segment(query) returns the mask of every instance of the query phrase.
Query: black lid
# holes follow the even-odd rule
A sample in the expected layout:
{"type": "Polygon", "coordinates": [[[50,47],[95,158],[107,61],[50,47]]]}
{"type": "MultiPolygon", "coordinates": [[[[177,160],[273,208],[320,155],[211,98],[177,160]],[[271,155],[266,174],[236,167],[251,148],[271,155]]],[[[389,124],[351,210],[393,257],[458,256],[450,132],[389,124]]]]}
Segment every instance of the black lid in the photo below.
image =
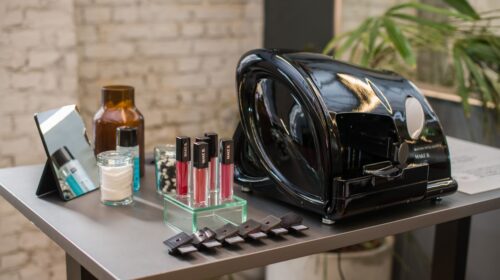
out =
{"type": "Polygon", "coordinates": [[[198,142],[206,142],[208,144],[210,140],[210,138],[209,137],[201,136],[199,137],[195,137],[195,143],[198,142]]]}
{"type": "Polygon", "coordinates": [[[51,156],[53,163],[55,163],[56,167],[59,168],[68,162],[74,159],[73,155],[71,153],[66,146],[63,146],[63,147],[55,151],[51,156]]]}
{"type": "Polygon", "coordinates": [[[192,160],[191,159],[191,151],[190,147],[191,145],[191,141],[190,137],[186,136],[180,136],[176,137],[176,160],[184,162],[192,160]]]}
{"type": "Polygon", "coordinates": [[[193,144],[193,150],[194,148],[193,155],[193,166],[197,168],[207,168],[208,166],[208,143],[204,142],[197,142],[193,144]]]}
{"type": "Polygon", "coordinates": [[[116,133],[116,146],[125,147],[134,147],[138,145],[137,136],[137,128],[133,127],[123,126],[117,128],[116,133]]]}
{"type": "Polygon", "coordinates": [[[234,163],[234,152],[233,145],[234,147],[233,140],[231,139],[221,139],[221,148],[222,152],[221,160],[222,164],[230,164],[234,163]]]}
{"type": "Polygon", "coordinates": [[[206,132],[204,136],[209,138],[209,143],[208,141],[209,147],[209,156],[210,158],[218,156],[218,137],[217,133],[211,132],[206,132]]]}

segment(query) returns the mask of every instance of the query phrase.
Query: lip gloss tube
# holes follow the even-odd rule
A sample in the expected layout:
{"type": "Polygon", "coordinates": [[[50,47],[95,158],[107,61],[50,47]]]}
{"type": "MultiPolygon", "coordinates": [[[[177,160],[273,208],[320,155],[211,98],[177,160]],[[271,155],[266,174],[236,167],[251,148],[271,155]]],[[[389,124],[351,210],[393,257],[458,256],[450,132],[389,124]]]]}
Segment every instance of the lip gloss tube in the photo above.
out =
{"type": "Polygon", "coordinates": [[[209,176],[208,148],[208,144],[205,142],[197,142],[193,144],[193,198],[195,206],[204,206],[208,205],[209,176]]]}
{"type": "Polygon", "coordinates": [[[218,136],[216,133],[212,132],[207,132],[204,136],[209,138],[208,146],[209,152],[210,166],[209,164],[210,174],[210,182],[209,186],[210,188],[210,192],[217,192],[219,187],[219,174],[218,145],[218,136]]]}
{"type": "Polygon", "coordinates": [[[234,160],[233,139],[221,139],[221,154],[220,177],[220,195],[221,201],[225,201],[232,200],[233,196],[233,188],[234,166],[234,160]]]}
{"type": "MultiPolygon", "coordinates": [[[[202,137],[195,137],[195,143],[202,142],[209,144],[208,145],[207,152],[207,156],[209,155],[210,151],[210,138],[205,136],[200,136],[202,137]]],[[[208,158],[208,163],[209,175],[208,180],[210,185],[211,179],[212,181],[211,176],[212,175],[210,171],[211,169],[211,164],[210,157],[206,157],[208,158]]],[[[209,190],[210,192],[210,189],[209,190]]]]}
{"type": "Polygon", "coordinates": [[[182,196],[187,196],[189,188],[189,181],[191,154],[190,148],[191,144],[190,138],[186,136],[177,136],[176,139],[176,189],[177,195],[182,196]]]}

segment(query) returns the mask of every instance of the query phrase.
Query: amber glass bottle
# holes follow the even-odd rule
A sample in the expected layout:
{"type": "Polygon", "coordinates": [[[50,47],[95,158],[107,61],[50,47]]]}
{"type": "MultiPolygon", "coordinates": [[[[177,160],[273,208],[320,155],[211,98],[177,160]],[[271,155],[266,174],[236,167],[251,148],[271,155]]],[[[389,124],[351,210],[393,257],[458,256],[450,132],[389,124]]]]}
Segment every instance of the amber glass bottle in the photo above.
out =
{"type": "Polygon", "coordinates": [[[104,151],[112,150],[116,150],[116,129],[121,126],[137,127],[140,158],[140,172],[141,178],[144,174],[144,120],[143,116],[135,106],[134,99],[134,88],[130,86],[120,85],[111,85],[109,86],[104,86],[101,91],[101,106],[94,116],[93,123],[94,151],[96,155],[104,151]]]}

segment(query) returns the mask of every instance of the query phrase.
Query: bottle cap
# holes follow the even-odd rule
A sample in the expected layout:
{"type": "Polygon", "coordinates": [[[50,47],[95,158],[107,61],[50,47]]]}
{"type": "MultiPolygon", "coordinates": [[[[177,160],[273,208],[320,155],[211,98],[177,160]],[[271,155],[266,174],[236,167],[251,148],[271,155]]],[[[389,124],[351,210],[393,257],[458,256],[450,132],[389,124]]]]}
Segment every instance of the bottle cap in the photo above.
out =
{"type": "Polygon", "coordinates": [[[218,155],[218,137],[217,133],[211,132],[207,132],[204,136],[209,138],[209,142],[207,142],[209,145],[209,156],[210,158],[217,157],[218,155]]]}
{"type": "Polygon", "coordinates": [[[208,144],[205,142],[197,142],[193,144],[193,150],[194,148],[193,155],[193,166],[197,168],[207,168],[208,166],[208,144]]]}
{"type": "Polygon", "coordinates": [[[179,161],[186,162],[191,160],[191,141],[190,137],[184,136],[179,136],[177,137],[176,138],[176,160],[179,161]]]}
{"type": "Polygon", "coordinates": [[[108,102],[109,101],[113,103],[117,103],[121,101],[127,100],[133,103],[134,103],[134,89],[132,86],[124,85],[106,85],[108,86],[103,86],[101,89],[101,97],[103,104],[108,102]]]}
{"type": "Polygon", "coordinates": [[[74,159],[73,155],[71,153],[66,146],[63,146],[63,147],[55,151],[51,156],[53,163],[55,163],[56,167],[59,168],[68,162],[74,159]]]}
{"type": "Polygon", "coordinates": [[[224,164],[230,164],[234,163],[234,157],[233,140],[231,139],[221,139],[221,155],[222,153],[221,159],[221,163],[224,164]]]}
{"type": "Polygon", "coordinates": [[[208,144],[210,140],[210,138],[203,136],[199,137],[195,137],[195,143],[198,142],[204,142],[208,144]]]}
{"type": "Polygon", "coordinates": [[[101,92],[104,93],[134,93],[134,87],[126,85],[106,85],[101,88],[101,92]]]}
{"type": "Polygon", "coordinates": [[[133,127],[123,126],[117,128],[116,133],[116,146],[125,147],[134,147],[138,145],[137,136],[137,128],[133,127]]]}

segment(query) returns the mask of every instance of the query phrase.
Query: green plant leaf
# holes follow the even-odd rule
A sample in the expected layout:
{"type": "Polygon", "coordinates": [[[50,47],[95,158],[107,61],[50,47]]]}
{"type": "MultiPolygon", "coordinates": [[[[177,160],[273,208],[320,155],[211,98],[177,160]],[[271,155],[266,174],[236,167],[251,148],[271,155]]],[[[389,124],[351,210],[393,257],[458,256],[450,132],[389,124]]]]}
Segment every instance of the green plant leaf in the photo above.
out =
{"type": "Polygon", "coordinates": [[[468,71],[470,72],[472,77],[476,83],[483,100],[483,102],[491,102],[492,100],[491,94],[482,71],[480,67],[474,62],[472,60],[465,52],[463,52],[462,59],[464,62],[466,66],[468,71]]]}
{"type": "Polygon", "coordinates": [[[370,52],[366,49],[365,49],[362,54],[361,60],[360,63],[361,66],[366,67],[368,66],[370,59],[371,61],[370,52]]]}
{"type": "Polygon", "coordinates": [[[489,36],[481,36],[471,36],[467,38],[460,41],[461,46],[471,59],[475,62],[481,64],[493,65],[500,66],[500,44],[495,43],[496,39],[500,41],[499,38],[495,38],[495,35],[489,36]]]}
{"type": "Polygon", "coordinates": [[[416,63],[415,55],[412,50],[409,42],[407,38],[402,34],[400,30],[396,25],[393,20],[388,17],[383,17],[383,24],[385,27],[388,36],[395,48],[406,63],[413,67],[416,63]]]}
{"type": "MultiPolygon", "coordinates": [[[[373,18],[369,18],[363,22],[359,27],[350,34],[343,45],[340,45],[336,51],[335,49],[335,57],[337,58],[342,56],[342,54],[350,48],[355,41],[357,46],[361,40],[361,37],[364,32],[366,32],[367,27],[370,25],[373,20],[373,18]]],[[[353,57],[353,55],[354,49],[351,53],[351,57],[353,57]]]]}
{"type": "Polygon", "coordinates": [[[455,79],[458,85],[457,90],[462,102],[462,106],[464,110],[465,115],[470,118],[470,106],[468,102],[468,91],[465,85],[465,78],[464,71],[461,59],[460,58],[460,53],[461,51],[458,46],[457,46],[453,48],[453,59],[455,74],[455,79]]]}
{"type": "Polygon", "coordinates": [[[446,3],[457,11],[470,17],[473,19],[480,19],[480,17],[473,7],[469,4],[467,0],[444,0],[445,4],[446,3]]]}
{"type": "Polygon", "coordinates": [[[377,36],[379,33],[380,20],[379,19],[375,19],[377,20],[374,20],[370,29],[368,43],[368,50],[371,52],[373,52],[374,47],[377,36]]]}
{"type": "Polygon", "coordinates": [[[340,41],[352,33],[353,32],[347,32],[339,35],[337,35],[330,40],[325,47],[322,52],[324,53],[322,54],[328,54],[334,50],[334,49],[340,41]]]}
{"type": "Polygon", "coordinates": [[[411,46],[415,49],[420,49],[418,48],[445,52],[443,53],[448,53],[449,51],[447,44],[448,32],[439,32],[432,28],[426,26],[422,26],[408,25],[400,24],[400,28],[403,33],[407,37],[410,42],[411,46]]]}
{"type": "Polygon", "coordinates": [[[453,31],[457,28],[449,24],[442,22],[438,22],[420,17],[417,17],[412,15],[397,13],[392,13],[388,15],[390,16],[390,17],[402,19],[408,21],[413,22],[419,25],[427,26],[440,31],[449,32],[453,31]]]}
{"type": "Polygon", "coordinates": [[[370,62],[370,67],[375,68],[380,68],[381,64],[386,60],[387,60],[392,56],[394,56],[395,52],[394,47],[393,49],[392,45],[386,46],[385,44],[380,46],[380,48],[376,47],[373,58],[370,62]]]}
{"type": "MultiPolygon", "coordinates": [[[[355,58],[358,53],[358,50],[360,46],[363,41],[361,37],[354,43],[350,50],[349,61],[353,61],[357,60],[355,58]]],[[[336,57],[340,57],[340,55],[339,56],[336,57]]],[[[343,53],[339,53],[341,54],[343,53]]]]}
{"type": "Polygon", "coordinates": [[[393,13],[393,12],[408,8],[412,8],[412,9],[424,11],[436,14],[444,15],[450,17],[456,18],[460,18],[465,20],[469,20],[472,18],[471,17],[465,14],[455,12],[445,8],[441,8],[430,5],[417,2],[406,2],[408,3],[403,3],[392,7],[386,11],[386,15],[393,13]]]}
{"type": "Polygon", "coordinates": [[[366,27],[372,22],[373,18],[368,18],[357,28],[350,32],[345,33],[340,36],[335,37],[334,39],[329,42],[323,51],[323,53],[329,53],[334,51],[334,57],[340,57],[346,50],[350,48],[353,43],[357,40],[360,40],[362,33],[366,31],[366,27]],[[341,41],[345,36],[345,40],[341,45],[341,41]]]}
{"type": "Polygon", "coordinates": [[[368,66],[369,62],[373,59],[375,48],[375,42],[379,33],[380,21],[379,19],[374,19],[369,29],[368,37],[368,41],[362,57],[361,60],[361,65],[364,66],[368,66]]]}

